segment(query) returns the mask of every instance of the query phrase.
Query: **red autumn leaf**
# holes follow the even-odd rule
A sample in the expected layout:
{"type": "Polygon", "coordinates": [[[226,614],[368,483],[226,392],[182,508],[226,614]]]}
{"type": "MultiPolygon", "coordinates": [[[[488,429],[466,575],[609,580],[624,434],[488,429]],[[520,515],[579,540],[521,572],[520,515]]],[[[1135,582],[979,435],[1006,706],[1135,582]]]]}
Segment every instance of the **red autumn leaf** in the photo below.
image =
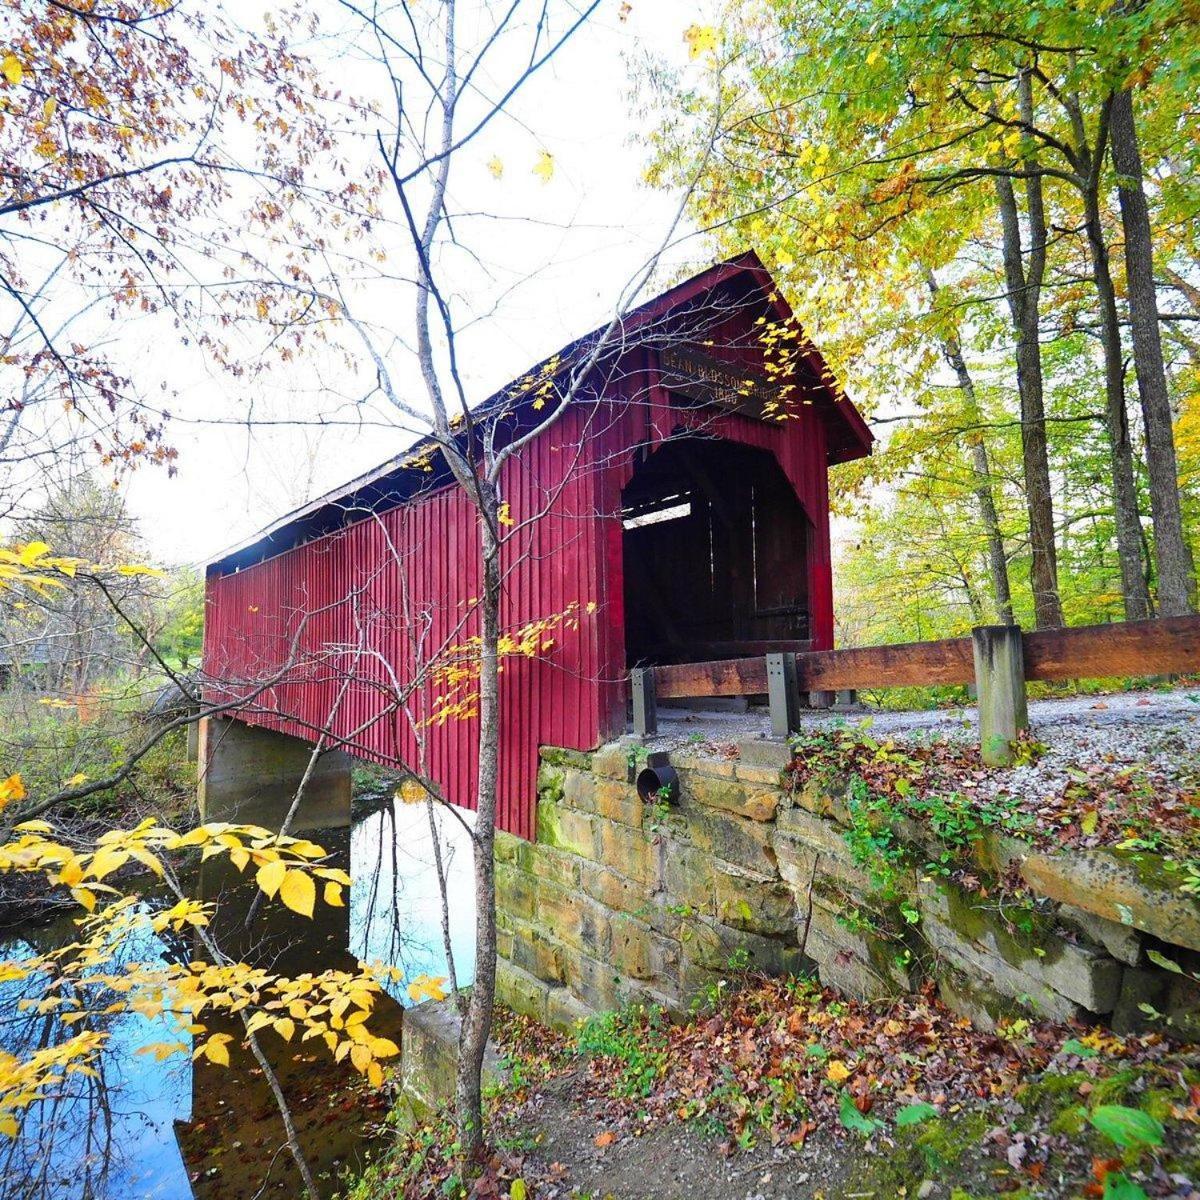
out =
{"type": "Polygon", "coordinates": [[[604,1131],[594,1137],[594,1144],[599,1148],[606,1148],[617,1140],[617,1136],[615,1132],[611,1131],[604,1131]]]}

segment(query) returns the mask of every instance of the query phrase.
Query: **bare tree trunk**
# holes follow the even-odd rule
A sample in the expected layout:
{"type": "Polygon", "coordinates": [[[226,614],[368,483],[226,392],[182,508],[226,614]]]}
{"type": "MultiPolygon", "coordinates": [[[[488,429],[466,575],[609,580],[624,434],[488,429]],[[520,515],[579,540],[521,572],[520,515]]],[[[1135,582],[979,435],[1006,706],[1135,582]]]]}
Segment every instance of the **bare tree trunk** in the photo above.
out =
{"type": "MultiPolygon", "coordinates": [[[[1045,254],[1045,223],[1037,220],[1039,212],[1031,214],[1031,248],[1028,278],[1024,264],[1018,208],[1010,179],[998,175],[995,186],[1003,228],[1003,254],[1010,312],[1016,340],[1017,379],[1020,403],[1022,452],[1031,552],[1031,586],[1033,591],[1035,624],[1038,629],[1057,627],[1064,623],[1058,590],[1052,489],[1049,471],[1040,340],[1040,290],[1045,254]]],[[[1040,179],[1030,178],[1029,190],[1040,205],[1041,192],[1040,179]]]]}
{"type": "MultiPolygon", "coordinates": [[[[1001,623],[1012,624],[1014,620],[1005,548],[997,512],[987,450],[981,433],[976,428],[969,435],[976,504],[987,537],[993,597],[996,613],[1001,623]]],[[[965,401],[968,422],[978,424],[980,411],[974,386],[957,335],[949,334],[941,339],[944,357],[955,373],[956,379],[965,401]]],[[[932,297],[936,300],[938,286],[934,272],[926,269],[926,280],[932,297]]]]}
{"type": "Polygon", "coordinates": [[[1106,402],[1106,426],[1110,449],[1115,527],[1125,613],[1127,620],[1145,619],[1152,615],[1141,555],[1141,525],[1138,508],[1125,395],[1123,355],[1115,293],[1095,189],[1088,188],[1084,193],[1086,227],[1094,280],[1098,295],[1101,337],[1104,363],[1106,402]]]}
{"type": "MultiPolygon", "coordinates": [[[[1064,620],[1058,588],[1053,499],[1048,460],[1040,334],[1040,298],[1047,258],[1047,233],[1042,182],[1031,140],[1025,137],[1022,147],[1029,242],[1028,267],[1024,261],[1018,210],[1011,179],[997,175],[996,190],[1000,206],[1003,237],[1002,247],[1011,319],[1016,337],[1016,362],[1021,412],[1023,461],[1030,530],[1031,578],[1037,629],[1061,626],[1064,620]]],[[[1029,70],[1024,68],[1018,77],[1018,92],[1023,122],[1031,129],[1034,123],[1032,82],[1029,70]]]]}
{"type": "Polygon", "coordinates": [[[476,921],[475,969],[470,999],[461,1024],[456,1092],[459,1137],[468,1159],[478,1154],[483,1145],[482,1096],[482,1067],[492,1024],[497,951],[494,849],[499,759],[499,651],[501,579],[499,548],[498,503],[494,485],[480,480],[478,497],[483,576],[479,693],[479,734],[477,812],[474,841],[476,921]]]}
{"type": "Polygon", "coordinates": [[[1158,576],[1158,608],[1163,615],[1181,615],[1192,611],[1194,584],[1191,559],[1184,539],[1173,430],[1173,421],[1162,350],[1153,269],[1153,242],[1135,123],[1132,92],[1127,89],[1113,95],[1110,118],[1111,159],[1118,176],[1118,193],[1125,240],[1126,279],[1135,369],[1146,438],[1146,452],[1158,576]]]}

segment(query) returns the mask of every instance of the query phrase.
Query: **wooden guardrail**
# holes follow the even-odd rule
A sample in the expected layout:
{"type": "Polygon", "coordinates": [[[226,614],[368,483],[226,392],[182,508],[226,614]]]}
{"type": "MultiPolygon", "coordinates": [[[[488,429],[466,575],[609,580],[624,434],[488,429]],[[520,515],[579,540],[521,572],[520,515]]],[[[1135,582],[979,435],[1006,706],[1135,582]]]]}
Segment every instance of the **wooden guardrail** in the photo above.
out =
{"type": "Polygon", "coordinates": [[[644,735],[656,729],[655,700],[768,694],[771,706],[773,732],[780,737],[795,727],[796,711],[805,706],[827,707],[834,693],[876,688],[975,683],[979,693],[981,736],[986,758],[1002,762],[1005,748],[1027,724],[1024,682],[1185,673],[1200,670],[1200,615],[1030,632],[1015,626],[985,626],[974,630],[971,637],[924,642],[801,653],[787,653],[649,668],[632,672],[635,731],[644,735]]]}

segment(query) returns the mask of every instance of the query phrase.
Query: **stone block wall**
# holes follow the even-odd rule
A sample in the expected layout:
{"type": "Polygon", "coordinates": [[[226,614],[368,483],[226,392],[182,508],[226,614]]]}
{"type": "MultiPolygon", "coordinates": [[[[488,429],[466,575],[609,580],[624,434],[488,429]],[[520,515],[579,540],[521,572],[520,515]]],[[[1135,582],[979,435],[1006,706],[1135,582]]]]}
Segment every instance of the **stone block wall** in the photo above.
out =
{"type": "Polygon", "coordinates": [[[830,792],[794,792],[789,786],[787,746],[761,739],[744,742],[732,760],[672,752],[681,783],[679,804],[644,806],[635,789],[636,743],[622,740],[590,754],[545,747],[540,764],[536,842],[497,834],[498,995],[508,1005],[558,1027],[630,1003],[656,1003],[677,1014],[745,966],[776,974],[811,972],[850,995],[880,999],[935,982],[947,1004],[982,1024],[1022,1013],[1058,1018],[1098,1016],[1125,1030],[1143,1023],[1147,1005],[1193,1035],[1200,1031],[1200,989],[1187,975],[1200,969],[1200,904],[1145,860],[1103,851],[1043,855],[1012,839],[989,832],[970,848],[980,886],[969,891],[921,865],[943,849],[918,823],[902,819],[891,831],[907,852],[883,885],[870,863],[856,857],[846,836],[850,818],[842,798],[830,792]],[[995,880],[1021,875],[1032,901],[1015,907],[995,880]],[[1160,965],[1163,958],[1183,968],[1183,974],[1160,965]]]}

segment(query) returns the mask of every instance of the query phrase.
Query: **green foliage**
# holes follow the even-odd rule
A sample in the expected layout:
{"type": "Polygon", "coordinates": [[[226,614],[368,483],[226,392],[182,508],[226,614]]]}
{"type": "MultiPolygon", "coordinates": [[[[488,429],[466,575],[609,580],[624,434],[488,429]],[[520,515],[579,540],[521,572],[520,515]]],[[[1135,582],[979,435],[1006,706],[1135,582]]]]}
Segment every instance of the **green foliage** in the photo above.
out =
{"type": "Polygon", "coordinates": [[[1121,1149],[1159,1147],[1163,1143],[1164,1132],[1162,1123],[1145,1111],[1120,1105],[1101,1105],[1092,1110],[1088,1120],[1097,1130],[1121,1149]]]}
{"type": "Polygon", "coordinates": [[[667,1020],[660,1006],[638,1006],[624,1010],[600,1014],[583,1022],[576,1035],[576,1043],[580,1052],[588,1057],[608,1060],[614,1073],[616,1095],[626,1097],[647,1096],[666,1068],[667,1020]]]}
{"type": "MultiPolygon", "coordinates": [[[[0,761],[5,773],[20,773],[30,795],[49,796],[72,784],[93,781],[112,774],[126,762],[131,752],[148,740],[151,730],[144,715],[147,703],[154,693],[142,683],[117,684],[94,691],[79,703],[46,703],[44,699],[20,690],[0,693],[0,761]]],[[[180,729],[166,735],[143,756],[135,779],[79,802],[78,812],[112,816],[134,810],[149,810],[164,818],[183,818],[189,810],[195,780],[194,767],[186,761],[186,730],[180,729]]]]}
{"type": "Polygon", "coordinates": [[[864,1137],[869,1137],[886,1127],[884,1122],[861,1113],[855,1104],[854,1099],[848,1092],[844,1091],[840,1094],[838,1106],[839,1118],[843,1126],[850,1131],[864,1137]]]}
{"type": "Polygon", "coordinates": [[[158,630],[153,639],[156,650],[174,669],[185,672],[198,666],[203,639],[205,594],[203,577],[192,568],[181,568],[169,579],[155,605],[158,630]]]}
{"type": "MultiPolygon", "coordinates": [[[[700,172],[692,213],[723,254],[756,247],[837,378],[869,417],[884,416],[875,455],[835,472],[836,502],[856,519],[852,545],[838,571],[840,638],[845,643],[899,642],[957,635],[998,613],[980,491],[992,495],[1018,622],[1032,621],[1022,438],[996,179],[1008,172],[1025,219],[1025,178],[1032,162],[1039,168],[1052,235],[1041,305],[1049,469],[1054,482],[1059,587],[1068,624],[1103,621],[1123,616],[1113,517],[1111,452],[1098,400],[1105,388],[1096,347],[1097,297],[1083,225],[1079,164],[1061,151],[1083,130],[1093,139],[1113,91],[1132,87],[1160,277],[1162,305],[1190,321],[1200,312],[1195,280],[1200,143],[1188,135],[1200,67],[1196,10],[1185,0],[1117,6],[1038,0],[1016,6],[996,0],[872,0],[836,7],[810,0],[728,2],[709,72],[649,76],[659,119],[649,176],[653,183],[681,185],[700,172]],[[1033,68],[1033,126],[1020,117],[1019,80],[1033,68]],[[968,383],[947,361],[959,350],[968,383]]],[[[1164,322],[1169,382],[1179,415],[1176,431],[1183,509],[1195,550],[1200,514],[1200,346],[1164,322]]],[[[1105,146],[1098,154],[1100,219],[1125,316],[1116,178],[1105,146]]],[[[1138,508],[1148,514],[1149,496],[1138,420],[1131,420],[1138,508]]]]}
{"type": "Polygon", "coordinates": [[[1147,1194],[1141,1186],[1130,1180],[1128,1176],[1121,1172],[1110,1172],[1105,1178],[1102,1200],[1147,1200],[1147,1194]]]}
{"type": "Polygon", "coordinates": [[[905,1106],[897,1111],[895,1119],[897,1126],[904,1127],[920,1124],[938,1115],[937,1109],[928,1103],[916,1102],[905,1106]]]}

